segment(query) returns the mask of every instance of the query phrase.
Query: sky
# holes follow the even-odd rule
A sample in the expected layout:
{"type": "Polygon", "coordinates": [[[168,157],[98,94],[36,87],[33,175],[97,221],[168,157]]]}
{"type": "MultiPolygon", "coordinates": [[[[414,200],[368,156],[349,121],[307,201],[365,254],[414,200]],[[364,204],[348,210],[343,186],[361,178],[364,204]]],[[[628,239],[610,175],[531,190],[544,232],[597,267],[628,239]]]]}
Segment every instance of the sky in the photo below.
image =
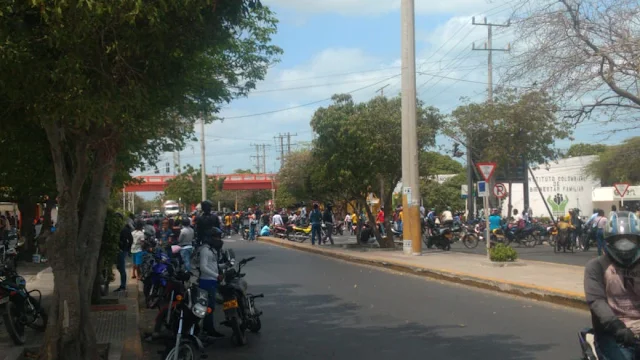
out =
{"type": "MultiPolygon", "coordinates": [[[[256,169],[256,144],[266,144],[266,172],[277,172],[280,165],[279,141],[273,137],[290,132],[293,150],[312,140],[313,135],[309,123],[315,110],[330,103],[329,98],[335,93],[351,93],[356,101],[366,101],[379,94],[382,87],[385,95],[398,95],[400,90],[400,0],[261,0],[274,11],[279,20],[278,33],[272,40],[285,51],[279,63],[270,69],[266,77],[247,98],[237,99],[225,106],[219,116],[225,119],[205,126],[207,173],[228,174],[239,168],[256,169]]],[[[517,4],[517,0],[451,0],[443,1],[415,0],[417,85],[419,98],[446,114],[462,104],[461,97],[480,102],[487,98],[487,51],[472,51],[472,43],[481,48],[487,40],[487,26],[472,26],[472,15],[479,21],[484,17],[495,23],[505,22],[517,4]]],[[[613,143],[625,135],[604,136],[601,125],[586,123],[575,129],[575,142],[613,143]]],[[[200,167],[200,143],[194,142],[180,153],[180,165],[190,164],[200,167]]],[[[512,35],[509,28],[493,28],[493,48],[506,48],[512,35]]],[[[509,62],[509,53],[493,52],[494,84],[500,83],[500,68],[509,62]]],[[[164,154],[159,165],[164,175],[166,162],[173,163],[173,154],[164,154]]],[[[451,148],[451,140],[439,135],[437,142],[441,148],[451,148]]],[[[556,145],[567,149],[572,143],[566,139],[556,145]]],[[[196,128],[196,137],[200,138],[200,131],[196,128]]]]}

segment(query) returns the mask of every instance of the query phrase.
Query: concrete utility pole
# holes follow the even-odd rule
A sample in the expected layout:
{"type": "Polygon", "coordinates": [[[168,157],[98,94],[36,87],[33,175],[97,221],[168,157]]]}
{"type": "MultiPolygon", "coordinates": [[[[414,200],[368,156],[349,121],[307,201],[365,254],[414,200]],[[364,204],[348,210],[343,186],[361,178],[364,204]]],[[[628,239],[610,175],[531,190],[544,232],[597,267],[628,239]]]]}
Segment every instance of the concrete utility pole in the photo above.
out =
{"type": "Polygon", "coordinates": [[[178,151],[174,151],[173,153],[174,171],[174,175],[177,175],[181,173],[180,154],[180,152],[178,151]]]}
{"type": "Polygon", "coordinates": [[[296,134],[287,133],[287,156],[290,155],[291,151],[291,137],[293,136],[297,136],[297,132],[296,134]]]}
{"type": "Polygon", "coordinates": [[[262,167],[263,173],[266,173],[266,144],[262,144],[262,167]]]}
{"type": "Polygon", "coordinates": [[[204,117],[202,117],[200,122],[201,142],[201,193],[202,201],[207,200],[207,191],[206,182],[207,182],[206,175],[205,148],[205,134],[204,117]]]}
{"type": "MultiPolygon", "coordinates": [[[[284,153],[284,138],[288,135],[284,134],[280,134],[276,136],[275,135],[274,139],[279,139],[280,146],[279,144],[280,150],[280,157],[281,169],[284,165],[285,156],[284,153]]],[[[276,145],[277,147],[277,143],[276,141],[276,145]]]]}
{"type": "Polygon", "coordinates": [[[126,189],[127,188],[123,187],[122,194],[123,194],[122,201],[123,202],[122,208],[125,212],[126,210],[126,189]]]}
{"type": "Polygon", "coordinates": [[[215,174],[217,175],[221,174],[220,169],[224,166],[214,166],[212,167],[216,169],[216,170],[215,174]]]}
{"type": "MultiPolygon", "coordinates": [[[[506,49],[494,49],[492,46],[492,30],[494,26],[499,27],[510,27],[510,21],[505,24],[498,24],[488,23],[485,16],[483,23],[478,23],[475,21],[475,17],[472,17],[472,24],[478,26],[488,26],[488,39],[484,46],[485,47],[476,48],[474,42],[472,45],[472,50],[477,51],[488,51],[488,81],[487,85],[488,97],[488,102],[493,103],[492,51],[499,51],[508,52],[510,49],[510,43],[506,49]]],[[[475,197],[473,196],[474,188],[473,176],[475,172],[475,165],[473,161],[472,150],[474,145],[472,143],[471,135],[467,134],[466,138],[467,158],[467,177],[468,193],[467,198],[468,216],[475,214],[475,197]]],[[[488,216],[488,209],[484,208],[485,216],[488,216]]]]}
{"type": "Polygon", "coordinates": [[[415,0],[402,0],[401,5],[401,62],[402,66],[401,75],[402,90],[401,94],[402,110],[402,163],[403,199],[404,226],[403,237],[403,249],[406,254],[421,255],[421,230],[419,214],[420,193],[419,188],[418,157],[416,123],[416,74],[415,51],[415,0]]]}

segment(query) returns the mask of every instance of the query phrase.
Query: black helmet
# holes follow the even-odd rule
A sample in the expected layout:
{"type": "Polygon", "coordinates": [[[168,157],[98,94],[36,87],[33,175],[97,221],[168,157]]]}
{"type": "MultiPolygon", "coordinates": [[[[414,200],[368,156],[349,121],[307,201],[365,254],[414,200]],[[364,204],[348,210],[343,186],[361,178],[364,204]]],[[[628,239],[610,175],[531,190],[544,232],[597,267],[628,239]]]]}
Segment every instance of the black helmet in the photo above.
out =
{"type": "Polygon", "coordinates": [[[182,225],[186,227],[186,226],[190,226],[191,225],[191,221],[188,217],[184,217],[182,220],[182,225]]]}
{"type": "Polygon", "coordinates": [[[142,230],[144,227],[144,222],[140,219],[136,219],[135,223],[134,221],[134,226],[136,230],[142,230]]]}
{"type": "Polygon", "coordinates": [[[640,258],[640,225],[634,212],[621,211],[616,213],[611,213],[610,217],[605,227],[604,232],[607,250],[606,252],[615,262],[624,267],[630,267],[636,264],[640,258]]]}
{"type": "Polygon", "coordinates": [[[208,200],[206,200],[201,202],[201,209],[203,212],[203,213],[207,214],[211,213],[212,207],[212,203],[208,200]]]}

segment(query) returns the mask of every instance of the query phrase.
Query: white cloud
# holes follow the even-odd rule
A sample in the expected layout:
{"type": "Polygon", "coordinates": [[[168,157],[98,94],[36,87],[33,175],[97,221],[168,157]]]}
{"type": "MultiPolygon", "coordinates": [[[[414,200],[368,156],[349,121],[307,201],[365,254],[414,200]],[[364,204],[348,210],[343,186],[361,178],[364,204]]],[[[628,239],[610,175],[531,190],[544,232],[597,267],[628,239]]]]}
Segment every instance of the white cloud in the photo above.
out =
{"type": "MultiPolygon", "coordinates": [[[[366,16],[377,15],[399,11],[401,2],[400,0],[325,0],[321,1],[315,0],[263,0],[263,4],[306,13],[336,13],[342,15],[349,15],[366,16]]],[[[499,6],[507,1],[459,0],[438,1],[428,0],[415,0],[415,8],[416,14],[422,14],[470,13],[486,8],[488,4],[499,6]]]]}

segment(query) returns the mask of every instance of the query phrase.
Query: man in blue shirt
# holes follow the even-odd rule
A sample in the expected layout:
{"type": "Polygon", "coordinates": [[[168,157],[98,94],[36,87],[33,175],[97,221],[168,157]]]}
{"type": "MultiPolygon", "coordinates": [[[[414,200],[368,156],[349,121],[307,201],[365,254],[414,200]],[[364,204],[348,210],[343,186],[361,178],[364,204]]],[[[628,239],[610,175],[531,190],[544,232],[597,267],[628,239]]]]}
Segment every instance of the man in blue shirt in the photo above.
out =
{"type": "Polygon", "coordinates": [[[501,217],[499,214],[498,209],[493,208],[495,209],[492,209],[491,215],[489,219],[490,232],[501,227],[501,217]]]}
{"type": "Polygon", "coordinates": [[[318,245],[322,242],[321,234],[322,214],[319,209],[318,204],[314,204],[313,209],[310,214],[309,217],[312,229],[312,234],[311,239],[312,245],[315,245],[315,237],[317,233],[318,239],[318,245]]]}

